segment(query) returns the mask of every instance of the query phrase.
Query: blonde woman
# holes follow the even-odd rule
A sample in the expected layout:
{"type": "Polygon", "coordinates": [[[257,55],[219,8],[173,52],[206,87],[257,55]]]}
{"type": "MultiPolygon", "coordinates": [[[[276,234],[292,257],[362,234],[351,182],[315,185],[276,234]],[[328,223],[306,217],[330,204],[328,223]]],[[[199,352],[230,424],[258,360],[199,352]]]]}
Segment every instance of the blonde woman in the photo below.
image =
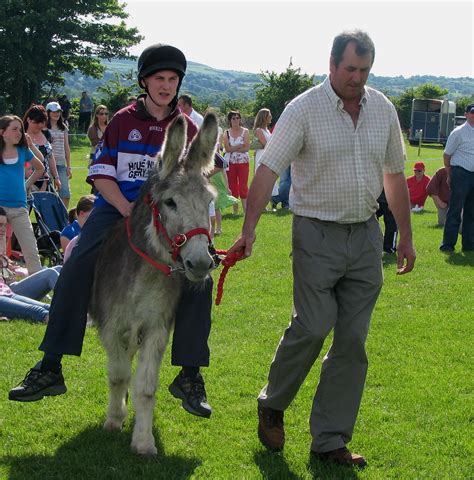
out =
{"type": "MultiPolygon", "coordinates": [[[[272,135],[268,128],[272,122],[272,118],[271,111],[266,108],[261,108],[258,112],[255,118],[254,125],[254,135],[259,141],[262,146],[263,147],[255,150],[255,172],[260,164],[260,160],[262,156],[267,143],[272,135]]],[[[275,181],[272,192],[272,197],[278,195],[278,186],[275,181]]],[[[276,211],[276,206],[272,203],[272,209],[276,211]]]]}
{"type": "Polygon", "coordinates": [[[255,150],[255,172],[260,164],[260,159],[263,153],[265,147],[271,136],[271,133],[268,128],[272,120],[272,116],[270,110],[266,108],[261,108],[258,112],[255,118],[253,130],[254,130],[254,135],[259,141],[263,148],[255,150]]]}
{"type": "Polygon", "coordinates": [[[108,108],[104,105],[98,105],[95,111],[93,121],[89,127],[87,131],[87,135],[91,143],[90,159],[92,162],[97,147],[103,136],[108,123],[108,114],[109,116],[108,108]]]}

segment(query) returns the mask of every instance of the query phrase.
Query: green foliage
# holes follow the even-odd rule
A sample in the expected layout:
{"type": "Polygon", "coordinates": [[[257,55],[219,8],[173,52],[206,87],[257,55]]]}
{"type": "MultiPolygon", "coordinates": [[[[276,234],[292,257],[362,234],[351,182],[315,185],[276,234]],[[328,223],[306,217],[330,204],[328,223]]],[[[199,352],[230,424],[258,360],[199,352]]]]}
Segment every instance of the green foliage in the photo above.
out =
{"type": "Polygon", "coordinates": [[[416,96],[414,88],[409,88],[397,97],[390,98],[397,111],[401,127],[405,131],[409,130],[411,123],[411,117],[412,101],[416,96]]]}
{"type": "Polygon", "coordinates": [[[132,96],[137,96],[140,92],[136,79],[136,73],[131,69],[128,73],[124,74],[115,73],[114,78],[110,80],[104,85],[97,89],[106,96],[102,98],[100,102],[108,107],[109,111],[113,114],[128,104],[128,99],[132,96]]]}
{"type": "Polygon", "coordinates": [[[262,73],[262,84],[255,86],[256,96],[254,111],[255,115],[261,108],[269,108],[276,123],[283,110],[286,103],[314,85],[313,76],[302,74],[300,68],[294,68],[290,59],[290,64],[284,72],[280,74],[267,71],[262,73]]]}
{"type": "Polygon", "coordinates": [[[434,99],[439,99],[443,97],[448,94],[448,89],[439,87],[439,86],[431,83],[427,83],[419,86],[415,88],[415,98],[434,99]]]}
{"type": "Polygon", "coordinates": [[[474,95],[470,95],[472,96],[465,96],[461,97],[456,100],[456,115],[464,115],[467,105],[474,103],[474,95]]]}
{"type": "Polygon", "coordinates": [[[77,2],[73,0],[3,0],[0,4],[0,34],[1,56],[0,84],[4,91],[0,95],[5,97],[8,110],[21,113],[31,101],[38,101],[44,90],[51,92],[58,86],[64,84],[64,74],[68,72],[81,71],[86,75],[98,78],[104,73],[104,67],[100,59],[110,59],[116,57],[129,57],[128,48],[136,44],[142,39],[136,28],[128,28],[123,20],[128,16],[123,9],[124,5],[117,0],[94,0],[77,2]],[[121,19],[120,23],[111,23],[117,19],[121,19]]]}

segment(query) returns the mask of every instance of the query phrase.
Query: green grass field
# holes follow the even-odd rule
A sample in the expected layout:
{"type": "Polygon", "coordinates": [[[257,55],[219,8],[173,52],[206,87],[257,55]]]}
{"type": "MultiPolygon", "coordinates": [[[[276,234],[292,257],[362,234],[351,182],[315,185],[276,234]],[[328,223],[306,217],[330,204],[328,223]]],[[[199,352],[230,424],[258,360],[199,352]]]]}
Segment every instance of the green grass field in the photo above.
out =
{"type": "MultiPolygon", "coordinates": [[[[139,458],[130,452],[133,409],[122,433],[112,434],[102,430],[107,402],[105,357],[94,328],[88,328],[81,358],[67,357],[64,362],[64,372],[69,390],[66,395],[28,404],[8,402],[7,392],[41,356],[37,349],[46,327],[21,321],[0,323],[0,478],[5,479],[205,479],[474,479],[472,348],[474,254],[456,253],[448,257],[438,251],[442,230],[436,226],[436,209],[429,199],[425,211],[412,217],[418,257],[415,270],[407,276],[396,276],[393,256],[384,257],[385,285],[375,310],[367,344],[370,366],[363,400],[351,447],[366,456],[370,466],[363,471],[324,467],[309,458],[310,438],[308,420],[313,395],[318,380],[321,358],[317,361],[285,416],[287,444],[283,453],[269,453],[259,443],[256,433],[256,396],[266,380],[269,365],[279,339],[288,322],[291,306],[290,237],[291,215],[281,212],[264,214],[258,228],[258,237],[253,256],[232,269],[226,282],[222,306],[214,308],[210,345],[212,354],[210,368],[204,370],[209,401],[214,409],[210,420],[197,418],[186,413],[166,389],[178,371],[170,366],[169,353],[165,356],[155,412],[154,432],[159,453],[156,458],[139,458]]],[[[74,176],[72,205],[89,189],[83,182],[86,172],[88,147],[75,147],[73,155],[74,176]]],[[[243,219],[226,215],[223,224],[224,234],[216,240],[218,248],[228,248],[238,233],[243,219]]],[[[432,174],[441,164],[442,148],[426,146],[422,150],[421,159],[426,161],[428,174],[432,174]]],[[[417,158],[417,149],[408,146],[407,175],[417,158]]]]}

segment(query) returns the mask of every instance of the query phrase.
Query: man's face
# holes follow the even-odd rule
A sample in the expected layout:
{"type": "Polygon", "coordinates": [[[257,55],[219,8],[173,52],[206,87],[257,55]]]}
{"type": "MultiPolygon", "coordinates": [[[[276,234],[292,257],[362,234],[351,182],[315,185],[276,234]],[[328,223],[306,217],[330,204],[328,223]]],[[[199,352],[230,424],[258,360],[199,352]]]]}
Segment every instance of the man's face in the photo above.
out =
{"type": "Polygon", "coordinates": [[[469,112],[465,112],[466,120],[471,126],[474,126],[474,112],[472,113],[469,112]]]}
{"type": "Polygon", "coordinates": [[[164,71],[159,71],[143,79],[144,82],[154,102],[155,102],[160,106],[168,106],[176,95],[179,82],[179,77],[176,72],[168,70],[162,70],[164,71]]]}
{"type": "Polygon", "coordinates": [[[190,114],[192,109],[183,99],[179,99],[178,102],[178,106],[180,107],[181,111],[188,115],[190,114]]]}
{"type": "Polygon", "coordinates": [[[372,64],[372,55],[369,53],[363,56],[356,55],[356,46],[354,42],[348,42],[341,61],[337,67],[332,57],[330,60],[330,78],[333,88],[340,98],[344,100],[352,100],[359,99],[362,93],[368,78],[372,64]]]}

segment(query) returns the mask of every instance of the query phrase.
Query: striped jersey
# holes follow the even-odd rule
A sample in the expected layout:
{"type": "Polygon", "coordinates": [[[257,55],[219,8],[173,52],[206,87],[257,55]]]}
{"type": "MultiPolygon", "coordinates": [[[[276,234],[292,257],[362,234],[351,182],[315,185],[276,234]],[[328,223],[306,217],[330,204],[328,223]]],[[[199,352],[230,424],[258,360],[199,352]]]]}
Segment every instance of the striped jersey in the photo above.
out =
{"type": "MultiPolygon", "coordinates": [[[[180,113],[179,108],[175,108],[166,119],[158,121],[147,112],[144,102],[145,94],[138,98],[137,102],[124,108],[116,113],[106,128],[102,142],[98,145],[94,159],[89,169],[87,180],[91,185],[97,179],[107,179],[116,181],[122,194],[132,203],[138,196],[140,187],[147,179],[151,170],[155,167],[157,156],[164,142],[167,127],[180,113]]],[[[192,140],[197,132],[197,126],[186,115],[188,143],[192,140]]],[[[95,205],[102,205],[108,202],[99,194],[95,205]]]]}

